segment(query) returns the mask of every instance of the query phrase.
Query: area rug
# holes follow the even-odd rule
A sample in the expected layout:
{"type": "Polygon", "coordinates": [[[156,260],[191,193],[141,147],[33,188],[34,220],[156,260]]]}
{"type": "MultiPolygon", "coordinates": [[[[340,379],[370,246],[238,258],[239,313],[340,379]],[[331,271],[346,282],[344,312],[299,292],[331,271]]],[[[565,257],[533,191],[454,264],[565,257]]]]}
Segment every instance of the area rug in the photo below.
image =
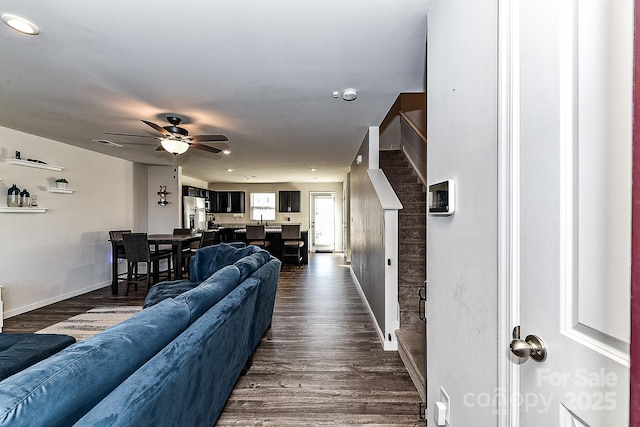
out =
{"type": "Polygon", "coordinates": [[[50,326],[39,331],[36,333],[51,334],[62,334],[74,336],[77,341],[81,341],[131,317],[143,308],[139,306],[108,306],[106,307],[98,307],[91,309],[86,312],[50,326]]]}

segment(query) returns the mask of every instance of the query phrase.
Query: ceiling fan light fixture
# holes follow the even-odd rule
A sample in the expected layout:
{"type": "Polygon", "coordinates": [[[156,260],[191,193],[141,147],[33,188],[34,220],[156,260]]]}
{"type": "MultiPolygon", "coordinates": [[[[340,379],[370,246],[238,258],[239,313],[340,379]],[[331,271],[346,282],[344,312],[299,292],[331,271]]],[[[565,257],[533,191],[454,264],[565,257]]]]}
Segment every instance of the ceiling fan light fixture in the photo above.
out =
{"type": "Polygon", "coordinates": [[[162,139],[161,142],[162,147],[167,151],[173,154],[182,154],[188,150],[189,144],[185,142],[180,140],[170,139],[162,139]]]}
{"type": "Polygon", "coordinates": [[[16,31],[24,34],[31,35],[35,35],[39,34],[39,29],[36,25],[29,21],[25,19],[15,15],[9,14],[2,14],[1,18],[4,23],[16,31]]]}

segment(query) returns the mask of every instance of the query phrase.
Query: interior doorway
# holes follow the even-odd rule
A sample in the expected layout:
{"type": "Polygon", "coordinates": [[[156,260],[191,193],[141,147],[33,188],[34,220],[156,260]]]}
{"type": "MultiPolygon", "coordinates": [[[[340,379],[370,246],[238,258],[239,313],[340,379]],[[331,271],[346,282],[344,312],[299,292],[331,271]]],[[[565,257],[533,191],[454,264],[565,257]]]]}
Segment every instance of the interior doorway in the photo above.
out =
{"type": "Polygon", "coordinates": [[[310,250],[313,252],[335,252],[335,200],[336,196],[335,192],[310,192],[310,223],[311,227],[310,242],[310,250]]]}

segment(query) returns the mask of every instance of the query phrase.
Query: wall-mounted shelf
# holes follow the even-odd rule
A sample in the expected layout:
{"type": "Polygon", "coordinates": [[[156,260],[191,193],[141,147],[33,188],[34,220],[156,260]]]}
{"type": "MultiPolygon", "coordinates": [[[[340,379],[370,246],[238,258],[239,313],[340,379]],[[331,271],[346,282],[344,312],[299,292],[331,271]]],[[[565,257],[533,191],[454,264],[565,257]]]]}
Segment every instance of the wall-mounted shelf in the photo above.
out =
{"type": "Polygon", "coordinates": [[[36,168],[54,171],[62,171],[65,167],[48,164],[35,162],[26,160],[11,158],[5,158],[5,163],[16,165],[36,168]]]}
{"type": "Polygon", "coordinates": [[[45,213],[47,210],[47,208],[31,207],[0,207],[0,213],[45,213]]]}
{"type": "Polygon", "coordinates": [[[74,192],[76,190],[70,189],[65,189],[53,187],[47,187],[46,190],[47,192],[56,193],[70,194],[74,192]]]}

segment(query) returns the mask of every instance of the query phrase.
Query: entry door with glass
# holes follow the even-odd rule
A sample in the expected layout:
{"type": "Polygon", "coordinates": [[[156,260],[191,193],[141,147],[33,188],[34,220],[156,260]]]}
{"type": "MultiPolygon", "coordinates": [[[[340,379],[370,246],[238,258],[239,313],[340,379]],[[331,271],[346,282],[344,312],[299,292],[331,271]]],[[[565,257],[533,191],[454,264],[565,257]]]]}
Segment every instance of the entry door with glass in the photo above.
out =
{"type": "Polygon", "coordinates": [[[311,251],[316,252],[333,252],[335,249],[335,193],[311,193],[310,197],[311,227],[311,251]]]}

